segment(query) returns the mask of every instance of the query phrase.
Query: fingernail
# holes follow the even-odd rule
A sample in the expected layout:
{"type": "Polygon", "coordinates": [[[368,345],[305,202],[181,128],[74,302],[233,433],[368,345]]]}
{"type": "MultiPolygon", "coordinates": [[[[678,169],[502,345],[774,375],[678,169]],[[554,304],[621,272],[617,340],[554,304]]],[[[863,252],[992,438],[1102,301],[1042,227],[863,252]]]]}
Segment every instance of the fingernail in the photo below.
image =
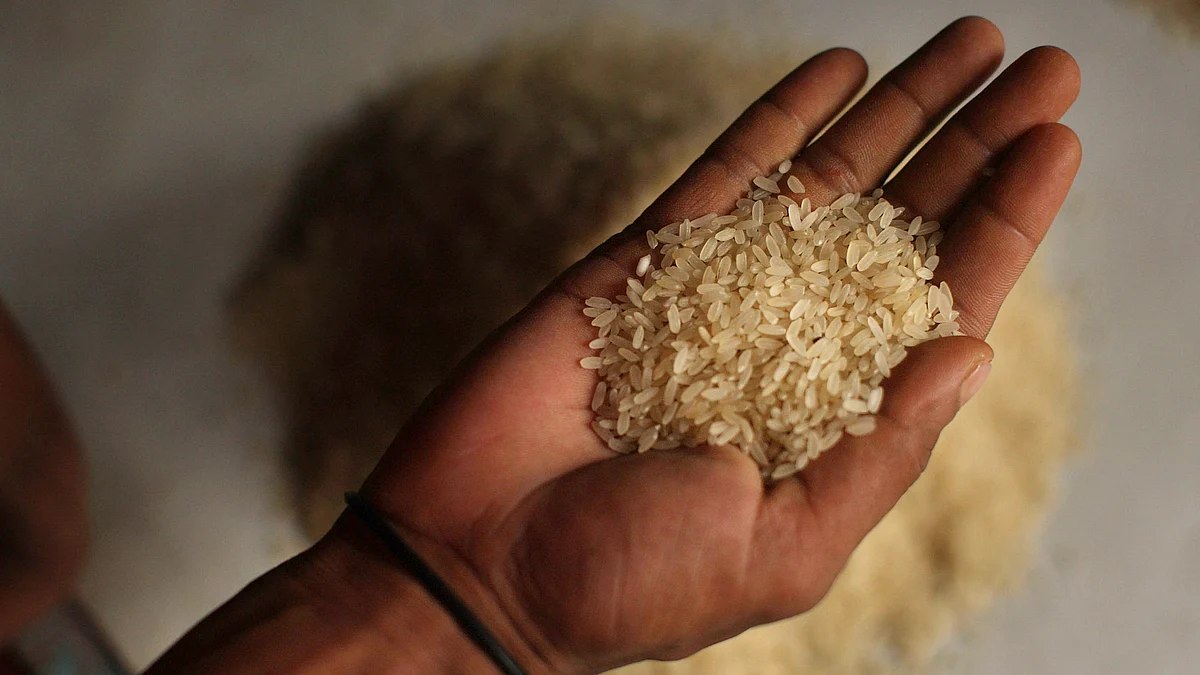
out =
{"type": "Polygon", "coordinates": [[[960,389],[960,407],[968,402],[982,387],[986,381],[991,371],[991,362],[981,362],[963,382],[960,389]]]}

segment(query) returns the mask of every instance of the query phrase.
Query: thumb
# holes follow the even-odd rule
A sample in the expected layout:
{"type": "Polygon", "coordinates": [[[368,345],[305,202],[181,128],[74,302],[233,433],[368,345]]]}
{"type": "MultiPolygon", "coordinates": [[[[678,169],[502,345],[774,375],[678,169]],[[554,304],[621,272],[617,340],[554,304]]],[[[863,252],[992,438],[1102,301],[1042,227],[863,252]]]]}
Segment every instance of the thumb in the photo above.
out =
{"type": "MultiPolygon", "coordinates": [[[[969,337],[951,337],[931,341],[912,349],[908,357],[884,384],[886,394],[873,433],[860,437],[845,436],[841,442],[794,477],[772,485],[765,496],[756,540],[763,542],[764,555],[808,561],[814,567],[805,574],[826,590],[863,537],[881,520],[924,470],[941,431],[985,381],[994,353],[984,341],[969,337]],[[805,550],[780,550],[803,546],[805,550]]],[[[794,566],[778,564],[781,574],[795,576],[794,566]]],[[[812,599],[814,589],[811,585],[798,595],[812,599]]],[[[782,577],[773,583],[795,585],[782,577]]]]}
{"type": "Polygon", "coordinates": [[[970,337],[952,337],[932,341],[912,349],[907,359],[884,384],[886,394],[878,416],[876,431],[861,437],[847,437],[827,454],[812,463],[804,473],[803,481],[818,509],[839,521],[835,525],[864,536],[918,478],[926,466],[941,431],[982,384],[990,371],[993,352],[984,341],[970,337]]]}

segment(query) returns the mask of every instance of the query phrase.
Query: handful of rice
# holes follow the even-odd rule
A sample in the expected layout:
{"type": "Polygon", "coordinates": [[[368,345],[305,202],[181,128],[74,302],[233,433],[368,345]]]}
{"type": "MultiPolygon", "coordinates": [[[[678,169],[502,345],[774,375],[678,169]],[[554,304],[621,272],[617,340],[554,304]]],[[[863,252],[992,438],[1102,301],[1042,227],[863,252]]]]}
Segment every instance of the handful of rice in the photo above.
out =
{"type": "MultiPolygon", "coordinates": [[[[882,384],[912,347],[933,338],[960,334],[949,285],[930,283],[939,260],[935,249],[943,236],[936,221],[902,220],[903,210],[888,203],[877,189],[870,197],[846,193],[827,206],[813,208],[808,197],[798,202],[782,192],[779,183],[792,164],[785,161],[774,175],[758,178],[729,215],[709,214],[646,233],[652,253],[641,259],[622,296],[588,298],[584,311],[600,334],[589,345],[599,353],[581,360],[582,367],[597,370],[600,378],[592,399],[593,429],[613,451],[625,453],[689,446],[731,444],[758,462],[766,478],[780,479],[798,472],[846,435],[861,436],[873,432],[884,394],[882,384]]],[[[797,199],[805,187],[792,175],[785,184],[797,199]]]]}

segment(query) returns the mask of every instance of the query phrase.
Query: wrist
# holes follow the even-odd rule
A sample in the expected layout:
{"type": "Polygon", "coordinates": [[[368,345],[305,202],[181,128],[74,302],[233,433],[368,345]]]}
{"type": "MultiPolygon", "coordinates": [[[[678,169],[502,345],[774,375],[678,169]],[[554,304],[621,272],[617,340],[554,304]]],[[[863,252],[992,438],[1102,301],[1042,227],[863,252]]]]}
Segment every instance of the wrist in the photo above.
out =
{"type": "MultiPolygon", "coordinates": [[[[412,578],[380,541],[353,514],[345,514],[326,537],[299,559],[295,578],[323,611],[353,624],[355,632],[370,637],[360,638],[376,647],[370,661],[371,667],[398,673],[499,673],[498,669],[425,588],[412,578]]],[[[529,675],[563,671],[549,666],[467,569],[412,533],[400,531],[401,535],[461,598],[529,675]]]]}

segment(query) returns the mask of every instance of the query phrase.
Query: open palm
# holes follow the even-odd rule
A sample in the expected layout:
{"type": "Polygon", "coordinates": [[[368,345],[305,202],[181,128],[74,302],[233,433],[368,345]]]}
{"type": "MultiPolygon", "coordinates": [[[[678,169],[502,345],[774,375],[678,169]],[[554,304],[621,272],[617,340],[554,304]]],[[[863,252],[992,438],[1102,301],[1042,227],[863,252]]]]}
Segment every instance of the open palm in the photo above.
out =
{"type": "MultiPolygon", "coordinates": [[[[919,476],[941,429],[960,408],[963,381],[991,360],[985,337],[1005,296],[1029,260],[1062,203],[1080,161],[1080,147],[1072,131],[1055,123],[1075,99],[1080,81],[1075,62],[1061,50],[1041,47],[1024,55],[955,116],[885,185],[896,166],[944,117],[979,87],[1002,61],[1003,42],[997,28],[983,19],[966,18],[951,25],[885,77],[818,140],[812,138],[854,98],[866,79],[866,66],[855,52],[838,48],[812,57],[756,102],[639,220],[572,268],[482,346],[403,429],[363,490],[464,598],[523,655],[553,672],[592,672],[640,659],[681,657],[751,626],[806,611],[822,597],[856,545],[919,476]],[[793,169],[816,204],[883,186],[889,200],[947,227],[938,277],[953,286],[966,337],[934,341],[916,349],[892,379],[876,433],[842,443],[794,478],[765,487],[754,463],[731,448],[712,447],[622,456],[612,454],[589,428],[596,373],[578,367],[595,330],[581,312],[586,296],[618,294],[646,247],[642,232],[680,219],[729,210],[754,176],[769,174],[780,161],[796,157],[793,169]]],[[[345,518],[330,536],[357,536],[345,518]]]]}

